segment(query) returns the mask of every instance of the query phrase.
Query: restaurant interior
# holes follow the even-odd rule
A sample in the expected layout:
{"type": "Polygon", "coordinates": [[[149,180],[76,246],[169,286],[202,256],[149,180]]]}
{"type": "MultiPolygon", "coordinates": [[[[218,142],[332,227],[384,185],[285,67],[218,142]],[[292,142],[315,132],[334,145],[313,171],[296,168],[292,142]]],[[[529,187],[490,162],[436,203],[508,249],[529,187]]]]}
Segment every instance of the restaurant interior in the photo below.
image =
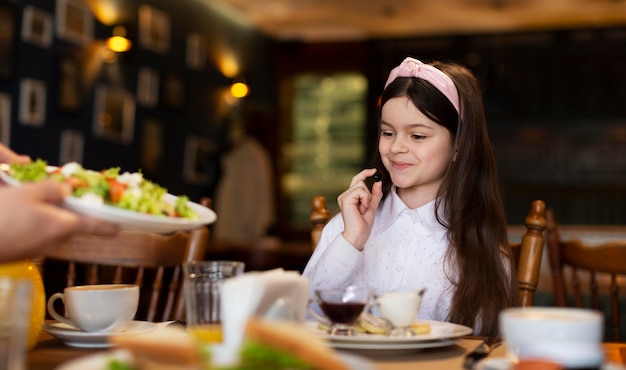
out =
{"type": "Polygon", "coordinates": [[[509,1],[505,0],[448,0],[426,5],[422,2],[298,1],[180,0],[1,0],[0,15],[0,141],[16,151],[57,164],[75,161],[94,169],[117,167],[127,171],[139,171],[175,194],[186,194],[193,201],[210,198],[218,214],[207,257],[240,259],[259,269],[279,266],[302,270],[310,253],[309,224],[312,197],[325,195],[331,215],[337,211],[335,199],[356,172],[368,165],[373,150],[378,116],[376,103],[389,70],[408,55],[424,60],[455,60],[469,67],[480,79],[491,139],[494,145],[510,230],[523,223],[531,200],[543,199],[566,231],[626,236],[626,153],[626,2],[614,0],[509,1]],[[237,151],[240,144],[249,143],[253,151],[237,151]],[[231,188],[220,187],[233,172],[240,177],[228,178],[231,188]],[[263,250],[281,251],[268,258],[263,250]],[[221,221],[234,227],[219,230],[221,221]],[[232,196],[239,189],[247,196],[232,196]]]}
{"type": "MultiPolygon", "coordinates": [[[[243,261],[247,272],[280,268],[302,272],[314,248],[311,239],[314,197],[324,196],[328,218],[339,212],[336,199],[357,172],[368,166],[375,151],[379,116],[378,101],[389,71],[409,55],[424,61],[456,60],[473,71],[481,84],[489,133],[495,152],[504,201],[510,243],[519,245],[518,277],[527,269],[532,276],[529,283],[520,278],[518,288],[527,290],[530,306],[557,306],[557,280],[548,255],[574,238],[593,246],[626,238],[626,0],[439,0],[435,2],[397,0],[0,0],[0,142],[17,152],[58,165],[77,161],[90,170],[118,167],[123,171],[139,172],[173,193],[214,209],[218,220],[184,235],[145,233],[137,238],[153,251],[166,244],[172,260],[178,259],[170,276],[155,275],[155,286],[168,289],[168,311],[177,293],[176,312],[181,312],[180,264],[191,261],[190,249],[198,259],[243,261]]],[[[98,258],[141,259],[145,256],[124,242],[114,246],[116,253],[105,251],[106,239],[99,253],[93,253],[94,238],[75,238],[44,258],[45,297],[62,290],[76,271],[65,273],[65,253],[81,251],[85,263],[98,258]]],[[[413,352],[406,359],[390,357],[376,363],[385,369],[415,368],[416,363],[457,365],[483,338],[464,338],[460,344],[438,352],[413,352]]],[[[41,370],[86,353],[44,335],[27,361],[41,370]]],[[[626,286],[624,279],[601,278],[595,285],[600,287],[602,309],[626,313],[626,300],[608,301],[626,286]]],[[[606,317],[604,341],[615,342],[612,323],[606,317]]],[[[616,318],[617,332],[626,333],[626,321],[616,318]]],[[[626,349],[617,356],[626,365],[626,349]]]]}

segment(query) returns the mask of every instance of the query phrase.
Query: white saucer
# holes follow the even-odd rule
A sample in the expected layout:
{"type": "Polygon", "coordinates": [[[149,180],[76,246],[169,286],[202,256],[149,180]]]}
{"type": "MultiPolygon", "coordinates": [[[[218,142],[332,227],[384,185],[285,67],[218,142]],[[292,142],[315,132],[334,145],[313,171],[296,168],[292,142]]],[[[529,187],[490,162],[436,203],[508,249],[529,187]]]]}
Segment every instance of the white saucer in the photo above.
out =
{"type": "Polygon", "coordinates": [[[118,331],[112,332],[83,332],[69,325],[60,322],[49,324],[45,322],[43,329],[59,339],[69,346],[87,348],[104,348],[111,347],[107,340],[109,335],[114,334],[133,334],[145,332],[153,330],[158,326],[155,323],[143,321],[132,321],[122,327],[118,331]]]}

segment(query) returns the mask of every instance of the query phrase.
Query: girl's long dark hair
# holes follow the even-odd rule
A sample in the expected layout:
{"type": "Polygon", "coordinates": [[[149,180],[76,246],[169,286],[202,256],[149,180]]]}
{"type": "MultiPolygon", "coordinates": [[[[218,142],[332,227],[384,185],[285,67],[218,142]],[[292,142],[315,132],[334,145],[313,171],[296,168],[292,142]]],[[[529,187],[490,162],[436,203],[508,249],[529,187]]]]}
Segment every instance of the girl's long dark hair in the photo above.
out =
{"type": "MultiPolygon", "coordinates": [[[[459,94],[461,118],[457,113],[450,101],[430,83],[420,78],[406,77],[397,78],[386,88],[381,97],[380,108],[391,98],[407,96],[418,109],[430,119],[450,130],[456,151],[455,160],[450,163],[435,204],[436,214],[444,214],[439,222],[448,229],[447,235],[450,245],[446,257],[458,270],[458,278],[451,280],[456,287],[448,319],[452,322],[473,327],[481,327],[479,335],[495,335],[498,331],[498,314],[504,308],[517,305],[518,298],[516,274],[507,238],[506,221],[492,145],[488,135],[480,88],[478,82],[471,72],[463,66],[453,63],[436,62],[431,64],[446,73],[454,82],[459,94]]],[[[374,159],[374,165],[383,175],[383,189],[385,197],[392,187],[390,176],[377,152],[374,159]]]]}

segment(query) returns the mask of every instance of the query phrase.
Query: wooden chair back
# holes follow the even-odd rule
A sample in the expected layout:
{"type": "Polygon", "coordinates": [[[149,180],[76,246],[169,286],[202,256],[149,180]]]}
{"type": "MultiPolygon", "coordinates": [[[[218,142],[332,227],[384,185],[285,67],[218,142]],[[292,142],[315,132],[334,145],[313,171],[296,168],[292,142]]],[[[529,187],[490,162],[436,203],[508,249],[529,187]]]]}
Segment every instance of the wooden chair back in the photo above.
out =
{"type": "Polygon", "coordinates": [[[311,236],[312,250],[314,250],[318,243],[320,238],[321,234],[323,228],[330,218],[330,214],[327,207],[326,198],[323,196],[315,196],[312,200],[312,209],[310,215],[310,221],[312,225],[311,236]]]}
{"type": "Polygon", "coordinates": [[[151,322],[158,321],[179,320],[184,318],[184,302],[182,288],[183,282],[181,266],[183,262],[203,259],[208,239],[208,228],[202,227],[194,230],[167,235],[122,231],[115,238],[83,237],[76,237],[57,248],[47,251],[44,256],[44,275],[49,262],[55,262],[58,267],[60,261],[66,270],[65,286],[86,285],[108,283],[132,283],[140,286],[140,306],[136,316],[151,322]]]}
{"type": "MultiPolygon", "coordinates": [[[[531,203],[531,209],[525,220],[526,230],[520,243],[510,243],[516,264],[517,270],[520,305],[524,307],[532,306],[534,294],[536,292],[538,283],[543,250],[544,240],[543,233],[546,227],[545,210],[546,212],[545,202],[540,200],[536,200],[531,203]]],[[[315,196],[312,201],[312,210],[310,216],[310,220],[312,225],[311,236],[312,247],[314,250],[318,243],[322,229],[330,217],[326,204],[326,199],[322,196],[315,196]]]]}
{"type": "MultiPolygon", "coordinates": [[[[204,259],[209,237],[208,227],[200,227],[189,231],[183,231],[167,235],[126,231],[121,231],[115,238],[104,238],[87,236],[74,238],[59,247],[48,251],[42,256],[45,275],[48,262],[55,261],[62,264],[66,268],[65,287],[88,284],[115,283],[131,283],[140,286],[140,301],[136,318],[143,318],[147,321],[159,321],[180,320],[185,317],[182,268],[183,263],[204,259]]],[[[210,198],[202,198],[200,203],[209,209],[212,203],[210,198]]]]}
{"type": "Polygon", "coordinates": [[[569,306],[584,307],[601,310],[600,299],[601,295],[600,288],[602,281],[607,281],[609,297],[609,339],[616,342],[621,341],[619,294],[618,278],[626,278],[626,241],[612,241],[594,245],[588,245],[576,239],[566,241],[561,239],[553,209],[548,209],[547,214],[547,243],[549,251],[549,258],[556,306],[565,307],[569,306]],[[570,282],[570,287],[573,298],[573,305],[568,302],[568,288],[565,282],[565,270],[571,273],[570,282]],[[589,301],[584,299],[586,289],[583,286],[583,281],[588,278],[588,289],[589,301]]]}
{"type": "Polygon", "coordinates": [[[533,305],[533,300],[539,280],[541,264],[543,254],[544,238],[544,232],[547,223],[545,215],[546,209],[545,203],[541,200],[536,200],[531,203],[530,211],[525,219],[526,230],[522,238],[520,243],[509,243],[512,250],[517,269],[519,297],[519,304],[523,307],[528,307],[533,305]]]}

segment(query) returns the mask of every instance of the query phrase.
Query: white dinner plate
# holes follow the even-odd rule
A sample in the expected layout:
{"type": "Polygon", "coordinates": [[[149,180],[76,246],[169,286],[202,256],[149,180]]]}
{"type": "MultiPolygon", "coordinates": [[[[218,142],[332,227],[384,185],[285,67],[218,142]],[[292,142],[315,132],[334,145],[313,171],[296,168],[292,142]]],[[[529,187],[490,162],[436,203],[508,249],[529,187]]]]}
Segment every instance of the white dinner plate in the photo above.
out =
{"type": "MultiPolygon", "coordinates": [[[[75,347],[90,348],[106,348],[111,346],[108,342],[108,336],[114,332],[83,332],[69,325],[58,322],[56,323],[45,323],[43,327],[45,330],[62,341],[67,345],[75,347]]],[[[132,321],[113,333],[117,335],[124,334],[134,334],[146,332],[154,330],[157,326],[155,323],[143,321],[132,321]]]]}
{"type": "MultiPolygon", "coordinates": [[[[111,351],[98,353],[77,358],[64,363],[55,369],[58,370],[108,370],[109,368],[108,364],[113,360],[128,362],[132,357],[128,351],[121,349],[111,351]]],[[[344,353],[339,353],[339,358],[347,364],[350,370],[374,370],[373,364],[368,360],[362,357],[344,353]]]]}
{"type": "Polygon", "coordinates": [[[393,354],[400,352],[413,352],[420,349],[443,347],[455,344],[464,336],[472,334],[473,330],[466,326],[450,323],[426,320],[422,320],[429,323],[431,327],[430,333],[424,334],[419,334],[411,338],[399,337],[390,337],[385,335],[375,334],[365,334],[359,333],[355,336],[330,336],[326,331],[322,330],[316,322],[311,322],[307,323],[308,327],[315,333],[328,341],[333,348],[340,349],[345,349],[363,351],[380,355],[393,354]]]}
{"type": "MultiPolygon", "coordinates": [[[[188,206],[192,208],[198,215],[198,219],[194,220],[189,219],[145,214],[124,209],[108,205],[95,205],[90,203],[84,202],[79,198],[73,197],[66,197],[64,207],[81,214],[87,215],[107,221],[118,224],[122,229],[145,232],[150,232],[164,234],[180,231],[190,230],[205,225],[213,223],[217,218],[214,211],[199,204],[192,202],[188,202],[188,206]]],[[[173,204],[176,197],[170,194],[165,194],[165,200],[173,204]]]]}
{"type": "MultiPolygon", "coordinates": [[[[83,214],[119,225],[123,229],[144,232],[149,232],[162,234],[166,234],[181,231],[190,230],[201,226],[210,224],[216,221],[217,217],[214,211],[197,203],[192,202],[188,202],[188,206],[192,208],[197,214],[198,218],[194,221],[189,219],[145,214],[113,206],[102,204],[95,204],[83,201],[79,198],[68,196],[64,201],[64,207],[77,213],[83,214]]],[[[18,187],[21,183],[9,175],[8,171],[9,167],[4,164],[0,165],[0,178],[9,185],[18,187]]],[[[176,196],[169,194],[165,194],[165,201],[174,204],[176,196]]],[[[52,170],[57,167],[49,166],[52,170]]]]}

